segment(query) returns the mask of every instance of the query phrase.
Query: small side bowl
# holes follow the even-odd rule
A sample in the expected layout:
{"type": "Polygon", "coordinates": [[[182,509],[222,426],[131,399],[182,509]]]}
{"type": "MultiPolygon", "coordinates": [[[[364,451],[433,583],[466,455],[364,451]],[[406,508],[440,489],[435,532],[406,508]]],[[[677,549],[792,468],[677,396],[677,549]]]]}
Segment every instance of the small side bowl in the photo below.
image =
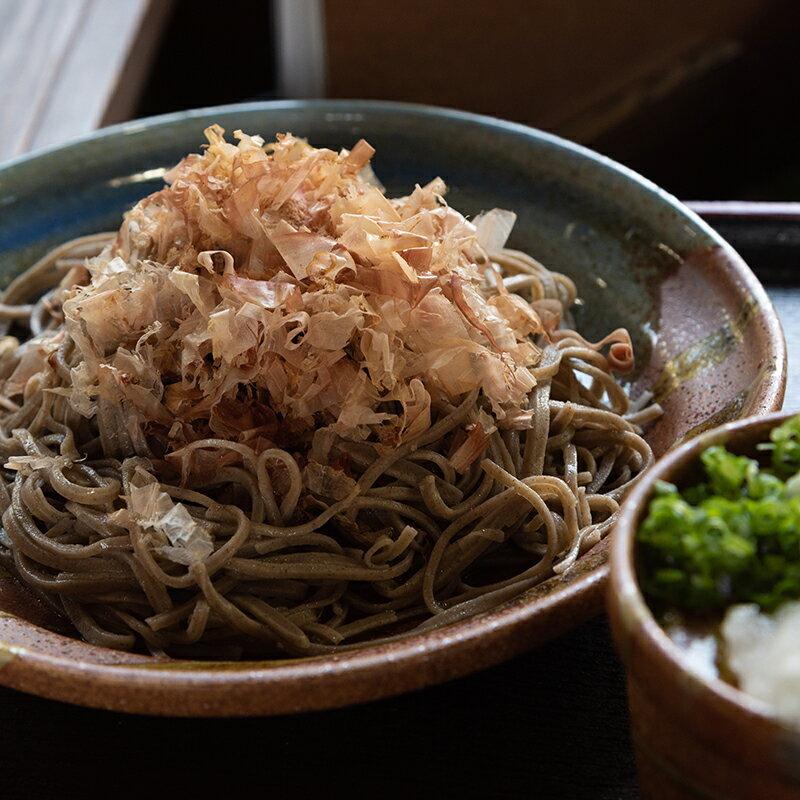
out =
{"type": "Polygon", "coordinates": [[[768,440],[770,430],[795,414],[784,413],[739,421],[708,431],[664,456],[641,480],[626,499],[612,537],[610,581],[606,600],[617,647],[628,673],[628,693],[633,739],[642,790],[648,798],[800,798],[800,733],[771,718],[765,705],[721,680],[704,678],[688,666],[684,654],[668,637],[650,611],[639,588],[635,560],[635,533],[646,515],[656,482],[662,480],[684,485],[699,477],[698,456],[707,447],[722,443],[735,453],[755,456],[757,443],[768,440]]]}

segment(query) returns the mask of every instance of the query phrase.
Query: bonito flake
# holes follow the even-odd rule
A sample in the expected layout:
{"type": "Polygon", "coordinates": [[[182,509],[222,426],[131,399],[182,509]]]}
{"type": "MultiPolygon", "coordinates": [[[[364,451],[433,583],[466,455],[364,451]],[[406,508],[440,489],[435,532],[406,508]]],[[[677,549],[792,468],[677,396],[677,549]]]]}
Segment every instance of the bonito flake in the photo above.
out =
{"type": "MultiPolygon", "coordinates": [[[[400,198],[388,199],[370,169],[373,148],[362,140],[349,151],[317,149],[288,133],[269,143],[237,131],[234,143],[225,140],[222,129],[214,125],[206,131],[208,145],[202,153],[189,155],[166,175],[167,187],[141,200],[126,216],[114,243],[87,264],[89,283],[68,289],[63,305],[66,328],[82,358],[65,393],[78,413],[91,417],[101,408],[124,408],[132,431],[137,426],[166,453],[204,437],[271,442],[326,426],[341,436],[396,444],[422,433],[431,425],[431,398],[456,403],[469,391],[480,389],[499,428],[527,427],[527,400],[541,353],[530,338],[545,330],[535,310],[512,297],[490,269],[486,251],[503,247],[516,217],[509,212],[491,210],[472,223],[444,202],[445,183],[438,178],[400,198]]],[[[58,344],[42,341],[32,350],[26,374],[37,370],[58,344]]]]}

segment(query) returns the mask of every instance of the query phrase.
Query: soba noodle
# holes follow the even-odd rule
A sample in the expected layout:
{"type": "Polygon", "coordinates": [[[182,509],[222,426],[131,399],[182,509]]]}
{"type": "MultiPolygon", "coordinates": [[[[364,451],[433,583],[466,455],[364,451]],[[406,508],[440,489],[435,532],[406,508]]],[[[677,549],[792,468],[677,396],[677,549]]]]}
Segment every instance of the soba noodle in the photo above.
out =
{"type": "Polygon", "coordinates": [[[0,555],[18,578],[67,617],[85,640],[98,645],[185,657],[221,658],[318,654],[440,626],[493,608],[551,576],[565,572],[610,530],[622,495],[653,458],[641,431],[659,412],[644,399],[632,405],[613,373],[614,361],[566,325],[576,294],[573,282],[517,250],[501,249],[485,261],[508,291],[557,314],[562,326],[530,337],[542,353],[530,370],[536,382],[526,401],[530,416],[522,429],[491,429],[475,458],[464,469],[453,468],[453,453],[490,407],[480,388],[454,399],[432,392],[429,428],[389,448],[373,437],[328,436],[321,460],[346,468],[341,487],[309,478],[313,431],[284,444],[206,436],[183,444],[173,455],[190,460],[199,454],[214,467],[183,478],[126,399],[115,405],[98,397],[95,414],[74,408],[72,388],[86,351],[65,328],[63,303],[74,285],[87,284],[86,262],[115,247],[115,234],[100,234],[70,241],[49,253],[11,283],[0,303],[0,387],[16,383],[31,343],[58,333],[58,346],[14,395],[3,389],[0,401],[0,502],[3,524],[0,555]],[[158,536],[131,513],[133,496],[172,509],[178,543],[158,536]],[[180,537],[180,524],[204,531],[197,555],[180,537]]]}

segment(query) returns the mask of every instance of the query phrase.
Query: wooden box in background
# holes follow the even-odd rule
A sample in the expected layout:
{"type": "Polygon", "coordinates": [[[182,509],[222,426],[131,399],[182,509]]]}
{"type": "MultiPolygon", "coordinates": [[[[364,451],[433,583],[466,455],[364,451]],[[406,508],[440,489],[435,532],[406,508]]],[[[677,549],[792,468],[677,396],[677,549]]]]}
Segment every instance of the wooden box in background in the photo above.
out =
{"type": "MultiPolygon", "coordinates": [[[[737,191],[726,154],[732,147],[737,162],[748,161],[750,149],[762,140],[765,120],[780,134],[782,115],[781,96],[796,106],[799,78],[794,55],[799,16],[796,3],[783,0],[675,0],[666,3],[643,0],[533,0],[407,0],[395,3],[366,0],[301,3],[306,19],[317,5],[324,25],[324,91],[329,97],[394,99],[457,107],[528,123],[592,145],[643,170],[677,191],[692,194],[697,169],[723,194],[737,191]],[[674,156],[665,161],[664,146],[674,156]]],[[[707,197],[716,190],[710,184],[703,193],[707,197]]]]}

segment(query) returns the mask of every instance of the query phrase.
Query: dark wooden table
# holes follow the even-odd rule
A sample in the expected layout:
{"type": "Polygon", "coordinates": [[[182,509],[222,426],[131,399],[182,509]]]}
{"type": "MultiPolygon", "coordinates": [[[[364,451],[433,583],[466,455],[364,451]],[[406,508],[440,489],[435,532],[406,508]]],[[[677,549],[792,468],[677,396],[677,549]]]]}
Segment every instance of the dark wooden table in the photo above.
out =
{"type": "MultiPolygon", "coordinates": [[[[286,791],[290,797],[553,798],[620,800],[638,797],[625,697],[624,674],[613,650],[605,618],[598,617],[542,648],[476,675],[408,695],[342,710],[280,718],[227,720],[180,720],[127,716],[72,707],[0,689],[0,798],[77,798],[159,794],[165,785],[178,786],[182,798],[215,794],[225,798],[252,788],[268,797],[286,791]]],[[[743,218],[716,216],[713,221],[742,252],[767,286],[785,325],[791,362],[800,364],[800,223],[790,219],[743,218]]],[[[786,407],[800,408],[800,381],[790,376],[786,407]]]]}
{"type": "Polygon", "coordinates": [[[438,687],[358,707],[320,713],[267,719],[195,720],[137,717],[87,710],[0,690],[2,798],[84,798],[134,790],[145,797],[167,783],[181,790],[179,797],[235,797],[235,790],[246,787],[273,797],[284,791],[292,798],[554,798],[620,800],[637,797],[621,666],[613,653],[605,620],[598,618],[540,649],[493,669],[438,687]]]}

